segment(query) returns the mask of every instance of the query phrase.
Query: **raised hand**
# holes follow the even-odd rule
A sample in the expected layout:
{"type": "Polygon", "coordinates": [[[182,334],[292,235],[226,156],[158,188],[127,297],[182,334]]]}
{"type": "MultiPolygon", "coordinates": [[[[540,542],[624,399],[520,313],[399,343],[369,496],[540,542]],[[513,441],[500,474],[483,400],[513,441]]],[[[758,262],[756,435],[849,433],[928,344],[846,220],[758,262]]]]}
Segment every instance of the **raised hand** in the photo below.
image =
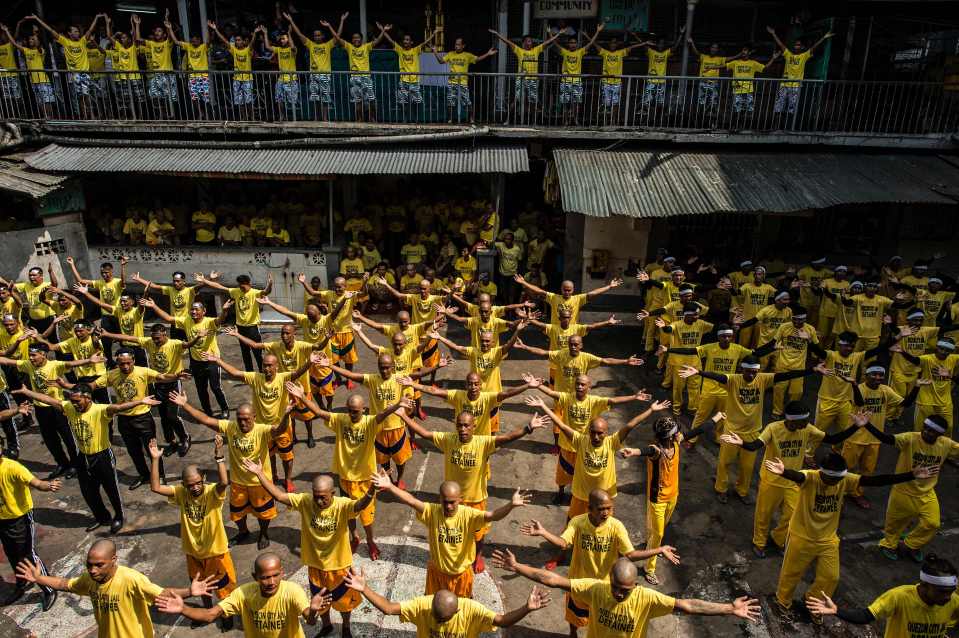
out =
{"type": "Polygon", "coordinates": [[[524,492],[520,489],[517,489],[514,493],[511,499],[511,504],[515,507],[521,507],[527,505],[531,503],[531,492],[528,491],[524,492]]]}
{"type": "Polygon", "coordinates": [[[765,461],[764,466],[767,470],[774,474],[778,475],[782,475],[785,470],[784,464],[780,458],[773,458],[765,461]]]}
{"type": "Polygon", "coordinates": [[[386,490],[392,487],[393,485],[392,481],[388,473],[380,466],[377,473],[372,476],[372,483],[380,491],[386,490]]]}
{"type": "Polygon", "coordinates": [[[624,283],[622,278],[617,277],[612,279],[608,285],[612,288],[615,288],[623,285],[623,283],[624,283]]]}
{"type": "Polygon", "coordinates": [[[530,536],[541,536],[544,528],[538,520],[530,520],[520,525],[520,532],[525,535],[530,536]]]}
{"type": "Polygon", "coordinates": [[[331,593],[325,588],[321,588],[318,592],[311,597],[310,604],[310,609],[318,614],[330,608],[333,599],[331,593]]]}
{"type": "Polygon", "coordinates": [[[546,590],[537,586],[534,586],[529,595],[526,604],[527,610],[534,611],[546,607],[551,601],[549,592],[546,590]]]}
{"type": "Polygon", "coordinates": [[[289,395],[297,399],[302,400],[305,396],[305,392],[299,384],[287,381],[285,385],[287,391],[289,395]]]}
{"type": "Polygon", "coordinates": [[[352,567],[347,572],[344,581],[348,588],[349,588],[362,593],[366,587],[366,580],[364,571],[360,568],[352,567]]]}
{"type": "Polygon", "coordinates": [[[165,613],[174,614],[180,614],[182,611],[184,606],[183,599],[174,592],[166,592],[156,597],[155,601],[155,605],[158,610],[165,613]]]}
{"type": "Polygon", "coordinates": [[[644,270],[640,270],[636,275],[636,279],[641,282],[647,282],[650,278],[648,273],[644,270]]]}
{"type": "Polygon", "coordinates": [[[647,318],[649,317],[649,312],[645,310],[644,310],[637,312],[636,317],[637,321],[643,321],[647,318]]]}
{"type": "Polygon", "coordinates": [[[515,572],[517,563],[515,556],[510,550],[506,549],[502,550],[493,550],[491,561],[494,566],[506,571],[515,572]]]}
{"type": "Polygon", "coordinates": [[[263,473],[263,467],[261,463],[259,463],[247,458],[241,459],[241,464],[244,469],[257,476],[263,473]]]}
{"type": "Polygon", "coordinates": [[[651,394],[647,392],[645,388],[642,388],[634,394],[634,399],[641,401],[648,401],[652,398],[651,394]]]}
{"type": "Polygon", "coordinates": [[[743,596],[734,600],[732,604],[733,610],[731,614],[745,619],[757,624],[761,616],[761,608],[758,599],[750,598],[743,596]]]}
{"type": "Polygon", "coordinates": [[[654,412],[662,411],[668,409],[671,405],[671,400],[665,400],[663,401],[655,401],[650,405],[650,409],[654,412]]]}
{"type": "Polygon", "coordinates": [[[170,400],[176,405],[183,406],[187,404],[188,400],[186,393],[182,392],[173,391],[168,395],[170,400]]]}
{"type": "Polygon", "coordinates": [[[163,451],[158,447],[156,439],[150,439],[148,446],[148,450],[151,458],[155,459],[159,459],[162,457],[163,451]]]}
{"type": "Polygon", "coordinates": [[[200,578],[199,572],[196,577],[191,581],[190,590],[191,596],[196,596],[196,597],[209,595],[216,591],[216,584],[220,578],[215,574],[203,579],[200,578]]]}
{"type": "Polygon", "coordinates": [[[549,426],[552,422],[551,418],[545,415],[541,415],[537,413],[531,419],[529,423],[530,430],[535,430],[545,428],[549,426]]]}
{"type": "Polygon", "coordinates": [[[545,409],[546,406],[543,398],[539,396],[534,396],[530,395],[530,396],[525,397],[525,403],[528,405],[545,409]]]}
{"type": "Polygon", "coordinates": [[[16,565],[16,573],[18,577],[32,583],[37,583],[37,578],[43,575],[43,571],[35,564],[28,560],[25,559],[16,565]]]}

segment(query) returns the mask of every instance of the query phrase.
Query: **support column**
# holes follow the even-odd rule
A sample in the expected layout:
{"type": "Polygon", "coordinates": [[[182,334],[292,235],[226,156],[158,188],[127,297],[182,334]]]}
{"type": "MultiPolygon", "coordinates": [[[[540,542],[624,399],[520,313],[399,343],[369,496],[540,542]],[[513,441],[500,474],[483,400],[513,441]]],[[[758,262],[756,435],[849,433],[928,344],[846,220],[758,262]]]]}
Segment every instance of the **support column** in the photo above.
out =
{"type": "Polygon", "coordinates": [[[181,34],[185,41],[189,41],[191,32],[189,22],[189,12],[187,4],[187,0],[177,0],[178,19],[182,30],[181,34]]]}
{"type": "Polygon", "coordinates": [[[207,22],[208,20],[207,13],[206,0],[198,0],[198,4],[200,24],[200,28],[204,42],[208,42],[209,38],[207,22]]]}
{"type": "Polygon", "coordinates": [[[365,42],[367,38],[367,5],[366,0],[359,0],[359,9],[360,31],[364,41],[365,42]]]}
{"type": "MultiPolygon", "coordinates": [[[[499,75],[496,80],[496,96],[497,110],[501,112],[506,112],[507,88],[506,79],[504,75],[507,71],[507,47],[503,42],[497,39],[497,72],[499,75]]],[[[499,0],[498,5],[497,31],[505,38],[508,38],[508,0],[499,0]]]]}
{"type": "Polygon", "coordinates": [[[687,0],[687,10],[685,26],[685,31],[682,43],[683,51],[681,69],[681,75],[686,77],[687,73],[689,56],[689,48],[684,38],[691,37],[693,25],[694,16],[697,0],[687,0]]]}

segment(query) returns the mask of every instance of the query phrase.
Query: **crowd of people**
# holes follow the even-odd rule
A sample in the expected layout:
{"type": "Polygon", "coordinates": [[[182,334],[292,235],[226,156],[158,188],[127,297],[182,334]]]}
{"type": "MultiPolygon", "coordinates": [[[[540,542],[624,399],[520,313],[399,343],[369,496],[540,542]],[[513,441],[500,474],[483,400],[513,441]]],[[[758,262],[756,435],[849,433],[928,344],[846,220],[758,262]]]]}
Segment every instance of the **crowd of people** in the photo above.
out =
{"type": "MultiPolygon", "coordinates": [[[[747,259],[723,275],[705,263],[686,270],[662,250],[633,276],[647,290],[640,328],[629,328],[637,354],[621,359],[584,350],[585,336],[619,322],[581,323],[584,306],[623,283],[619,278],[584,294],[565,280],[554,293],[515,273],[510,279],[528,297],[522,302],[498,305],[482,290],[469,300],[436,277],[423,276],[405,292],[389,283],[388,270],[334,277],[328,290],[302,273],[305,307],[302,314],[270,301],[271,278],[260,288],[243,274],[229,287],[215,274],[173,272],[170,284],[145,280],[104,262],[97,277],[84,277],[68,257],[73,286],[32,267],[25,282],[0,281],[3,452],[0,456],[0,540],[18,580],[9,605],[36,583],[48,611],[61,591],[93,598],[100,636],[153,635],[148,606],[204,624],[240,616],[247,637],[301,636],[300,619],[332,632],[331,609],[339,612],[343,635],[350,635],[350,614],[364,599],[425,635],[471,635],[514,624],[549,603],[548,587],[565,591],[570,636],[586,626],[590,636],[645,636],[648,619],[673,613],[733,616],[756,622],[762,613],[758,600],[745,596],[724,603],[672,597],[658,591],[657,559],[680,563],[678,550],[663,543],[680,492],[683,451],[712,437],[720,446],[714,488],[719,503],[727,504],[731,466],[737,473],[734,495],[755,508],[752,547],[757,558],[783,554],[773,611],[791,623],[797,585],[814,564],[815,578],[801,602],[816,624],[829,614],[859,625],[885,619],[888,636],[909,636],[913,626],[940,637],[959,620],[956,568],[949,560],[923,552],[941,524],[936,482],[947,459],[959,457],[959,445],[953,439],[953,388],[958,375],[956,286],[921,260],[908,267],[896,256],[872,272],[816,259],[774,274],[747,259]],[[189,587],[162,587],[119,563],[114,542],[106,537],[89,548],[85,573],[70,579],[48,574],[35,538],[30,490],[56,491],[75,478],[92,516],[87,532],[105,527],[114,535],[126,526],[113,455],[113,421],[138,475],[129,490],[148,485],[178,508],[189,587]],[[524,602],[499,614],[472,600],[474,575],[487,569],[484,540],[491,526],[529,503],[530,495],[517,486],[506,504],[488,508],[489,459],[500,447],[552,426],[558,506],[568,503],[566,529],[557,533],[530,519],[519,530],[555,545],[561,553],[542,569],[519,562],[507,546],[492,552],[492,566],[537,582],[524,602]],[[838,529],[845,499],[869,509],[863,488],[891,486],[879,550],[890,561],[908,557],[920,566],[918,582],[894,587],[863,608],[838,608],[831,598],[841,578],[838,529]],[[394,602],[372,589],[352,557],[363,543],[373,561],[380,556],[374,524],[378,493],[413,509],[430,545],[423,596],[394,602]],[[300,561],[309,568],[309,593],[284,578],[282,560],[268,548],[278,502],[300,514],[300,561]],[[645,461],[645,548],[636,548],[613,508],[633,505],[637,497],[618,493],[617,456],[645,461]],[[612,397],[594,392],[589,372],[599,366],[644,366],[660,370],[668,396],[659,390],[612,397]],[[322,468],[308,492],[297,492],[292,480],[297,441],[314,448],[316,419],[333,431],[332,468],[322,468]],[[444,480],[425,501],[407,491],[403,475],[415,446],[429,440],[444,457],[444,480]],[[212,430],[217,482],[207,483],[197,465],[185,465],[179,483],[168,485],[163,459],[198,453],[189,432],[194,425],[212,430]],[[33,418],[56,468],[41,480],[19,463],[19,437],[33,418]],[[504,385],[503,360],[519,349],[548,364],[548,379],[526,372],[520,385],[504,385]],[[253,582],[239,584],[229,547],[253,540],[249,516],[258,522],[253,582]],[[725,314],[706,322],[696,276],[716,275],[715,290],[731,298],[725,314]],[[442,390],[435,380],[452,361],[442,348],[470,363],[464,389],[442,390]],[[501,428],[500,407],[519,396],[535,413],[517,429],[501,428]],[[275,341],[262,340],[260,306],[268,306],[291,318],[275,341]],[[432,395],[455,408],[452,423],[434,429],[422,397],[432,395]],[[400,309],[389,324],[370,317],[377,287],[386,290],[400,309]],[[231,417],[220,382],[222,372],[250,389],[231,417]],[[226,296],[221,314],[211,318],[195,295],[203,286],[226,296]],[[375,372],[356,371],[358,341],[375,352],[375,372]],[[898,457],[894,474],[874,473],[884,444],[898,457]],[[821,375],[814,415],[808,407],[802,378],[821,375]],[[223,339],[239,341],[243,368],[222,358],[223,339]],[[630,448],[627,437],[641,424],[651,430],[652,444],[630,448]],[[546,334],[547,349],[527,345],[520,337],[531,327],[546,334]],[[449,321],[465,324],[468,342],[455,343],[444,330],[449,321]],[[757,499],[749,492],[758,450],[763,451],[757,499]],[[612,411],[631,415],[614,433],[605,415],[612,411]],[[85,316],[83,297],[102,309],[98,323],[85,316]],[[236,534],[228,540],[222,507],[226,499],[236,534]],[[765,394],[773,391],[772,421],[764,422],[765,394]],[[158,444],[154,412],[159,415],[165,445],[158,444]],[[910,427],[895,427],[914,406],[910,427]],[[557,572],[569,553],[567,577],[557,572]],[[126,284],[143,287],[138,299],[126,284]]],[[[474,228],[480,243],[490,216],[485,212],[474,228]]]]}
{"type": "MultiPolygon", "coordinates": [[[[222,31],[215,22],[208,22],[206,41],[198,28],[185,34],[166,18],[151,25],[149,34],[142,33],[140,16],[131,14],[129,29],[115,25],[108,14],[97,14],[88,26],[70,25],[63,34],[33,14],[22,19],[12,31],[0,24],[0,100],[11,114],[24,113],[24,99],[50,118],[57,110],[58,92],[65,92],[77,116],[84,119],[131,114],[140,119],[170,119],[187,112],[191,119],[221,117],[223,103],[229,104],[231,117],[242,119],[331,119],[341,91],[347,93],[353,112],[337,114],[338,120],[377,121],[378,104],[384,102],[392,120],[422,121],[426,107],[424,96],[431,81],[421,70],[421,55],[432,55],[446,74],[445,106],[448,121],[473,121],[475,114],[471,67],[497,53],[497,48],[469,47],[463,38],[454,38],[452,50],[440,51],[433,44],[437,31],[422,40],[408,33],[396,36],[393,25],[376,22],[368,40],[362,32],[343,34],[348,12],[340,16],[336,25],[323,19],[312,25],[298,25],[293,16],[278,9],[270,29],[260,23],[246,30],[233,26],[222,31]],[[62,51],[66,74],[65,90],[52,84],[42,38],[45,32],[62,51]],[[371,66],[371,53],[384,43],[396,54],[396,65],[378,79],[371,66]],[[332,62],[334,48],[343,48],[350,64],[345,83],[337,81],[332,62]],[[25,74],[1,72],[24,69],[25,74]]],[[[757,60],[755,44],[724,52],[715,42],[702,53],[682,29],[674,40],[627,31],[598,41],[606,23],[600,22],[591,36],[557,29],[540,42],[528,34],[514,40],[490,28],[490,33],[507,46],[516,61],[509,111],[521,114],[540,108],[542,92],[558,92],[556,103],[564,124],[578,123],[586,101],[604,111],[606,123],[619,123],[625,59],[633,50],[642,51],[647,66],[633,73],[645,76],[638,105],[643,113],[666,108],[674,88],[665,81],[673,55],[688,45],[699,63],[695,107],[715,118],[722,94],[730,93],[729,110],[738,116],[751,117],[756,107],[754,79],[783,57],[782,81],[776,87],[774,112],[785,116],[797,113],[806,66],[818,47],[834,34],[828,32],[815,42],[792,36],[787,44],[772,27],[767,27],[775,51],[769,59],[757,60]],[[544,51],[554,46],[561,62],[557,86],[544,84],[544,51]],[[599,59],[598,73],[584,74],[583,58],[594,51],[599,59]],[[731,78],[729,91],[720,80],[725,73],[731,78]]],[[[485,100],[494,87],[482,84],[480,98],[485,100]]]]}

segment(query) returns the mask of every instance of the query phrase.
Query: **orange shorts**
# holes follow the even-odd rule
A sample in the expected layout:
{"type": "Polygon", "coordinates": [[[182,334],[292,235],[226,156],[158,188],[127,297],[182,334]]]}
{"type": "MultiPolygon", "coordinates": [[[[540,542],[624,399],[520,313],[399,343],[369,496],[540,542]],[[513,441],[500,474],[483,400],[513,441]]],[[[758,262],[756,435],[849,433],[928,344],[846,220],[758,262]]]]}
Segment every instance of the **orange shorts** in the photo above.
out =
{"type": "Polygon", "coordinates": [[[566,605],[565,618],[567,622],[575,627],[584,627],[588,625],[589,621],[589,609],[588,605],[582,604],[575,600],[570,593],[566,593],[566,605]]]}
{"type": "Polygon", "coordinates": [[[474,578],[472,566],[467,567],[465,571],[456,575],[451,575],[441,572],[430,560],[427,565],[427,574],[425,594],[430,595],[444,589],[451,591],[459,597],[471,598],[474,578]]]}
{"type": "Polygon", "coordinates": [[[572,484],[575,463],[576,453],[560,448],[556,466],[555,479],[557,486],[561,487],[572,484]]]}
{"type": "Polygon", "coordinates": [[[493,435],[497,434],[500,430],[500,423],[499,406],[496,406],[490,409],[490,434],[493,435]]]}
{"type": "Polygon", "coordinates": [[[310,371],[310,380],[311,390],[314,395],[321,396],[332,396],[336,393],[333,384],[335,376],[331,368],[325,367],[313,366],[310,371]]]}
{"type": "Polygon", "coordinates": [[[332,608],[340,612],[348,612],[356,608],[363,600],[362,595],[357,591],[346,586],[345,577],[349,572],[349,568],[328,571],[310,567],[308,569],[311,597],[324,588],[332,595],[332,608]]]}
{"type": "MultiPolygon", "coordinates": [[[[294,409],[292,413],[292,417],[297,420],[304,421],[312,420],[316,415],[306,407],[303,401],[296,399],[294,409]]],[[[312,399],[312,390],[309,375],[305,374],[296,382],[301,386],[304,391],[306,399],[312,399]]]]}
{"type": "MultiPolygon", "coordinates": [[[[464,501],[462,505],[484,512],[486,511],[488,499],[484,499],[483,501],[470,503],[464,501]]],[[[492,527],[488,524],[481,529],[474,533],[474,537],[477,542],[482,540],[492,527]]]]}
{"type": "Polygon", "coordinates": [[[230,516],[232,521],[238,521],[245,518],[247,514],[251,514],[259,520],[271,520],[277,516],[277,510],[274,498],[260,485],[252,486],[239,485],[231,482],[230,487],[230,516]]]}
{"type": "Polygon", "coordinates": [[[331,348],[333,355],[333,363],[341,363],[352,364],[357,362],[358,358],[356,351],[354,334],[351,331],[335,333],[331,339],[331,348]]]}
{"type": "Polygon", "coordinates": [[[376,460],[379,465],[386,465],[392,460],[397,465],[404,465],[412,456],[412,451],[407,432],[406,427],[385,430],[381,430],[376,436],[375,444],[376,452],[376,460]]]}
{"type": "MultiPolygon", "coordinates": [[[[363,497],[368,491],[372,483],[372,480],[360,481],[352,481],[340,478],[339,483],[341,493],[345,496],[355,500],[363,497]]],[[[360,512],[357,516],[363,526],[368,527],[373,524],[375,517],[375,511],[376,499],[374,498],[366,508],[360,512]]]]}
{"type": "Polygon", "coordinates": [[[291,425],[287,425],[284,431],[272,439],[270,446],[270,454],[279,456],[282,461],[292,461],[294,457],[291,425]]]}
{"type": "Polygon", "coordinates": [[[588,502],[580,499],[572,495],[567,515],[567,521],[578,515],[583,514],[588,512],[588,502]]]}
{"type": "Polygon", "coordinates": [[[205,579],[212,576],[218,577],[215,587],[219,598],[222,599],[229,595],[237,586],[237,580],[234,565],[230,553],[226,553],[201,559],[186,554],[188,575],[191,580],[198,578],[205,579]]]}
{"type": "Polygon", "coordinates": [[[440,352],[438,348],[438,341],[434,339],[430,339],[429,342],[421,354],[421,358],[423,363],[423,367],[428,368],[437,366],[440,360],[440,352]]]}

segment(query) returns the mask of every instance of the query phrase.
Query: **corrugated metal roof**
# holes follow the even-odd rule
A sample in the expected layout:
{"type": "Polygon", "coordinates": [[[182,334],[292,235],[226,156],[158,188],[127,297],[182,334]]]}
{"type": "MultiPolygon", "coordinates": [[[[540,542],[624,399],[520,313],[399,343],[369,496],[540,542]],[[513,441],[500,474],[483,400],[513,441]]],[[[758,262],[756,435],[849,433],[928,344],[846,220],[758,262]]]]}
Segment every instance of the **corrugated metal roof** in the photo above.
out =
{"type": "Polygon", "coordinates": [[[60,175],[52,175],[37,171],[27,166],[20,155],[0,157],[0,189],[19,193],[38,199],[58,189],[69,177],[60,175]]]}
{"type": "Polygon", "coordinates": [[[957,200],[938,194],[937,190],[959,195],[959,168],[936,156],[897,155],[770,153],[723,153],[624,151],[598,151],[566,148],[554,150],[563,206],[566,211],[601,217],[617,215],[645,218],[724,212],[771,212],[786,213],[852,203],[904,202],[912,203],[953,203],[957,200]]]}
{"type": "Polygon", "coordinates": [[[388,147],[294,149],[170,148],[89,146],[67,146],[51,144],[27,158],[27,164],[36,169],[67,172],[199,173],[280,175],[285,176],[392,174],[504,173],[529,172],[529,159],[524,145],[388,147]]]}

